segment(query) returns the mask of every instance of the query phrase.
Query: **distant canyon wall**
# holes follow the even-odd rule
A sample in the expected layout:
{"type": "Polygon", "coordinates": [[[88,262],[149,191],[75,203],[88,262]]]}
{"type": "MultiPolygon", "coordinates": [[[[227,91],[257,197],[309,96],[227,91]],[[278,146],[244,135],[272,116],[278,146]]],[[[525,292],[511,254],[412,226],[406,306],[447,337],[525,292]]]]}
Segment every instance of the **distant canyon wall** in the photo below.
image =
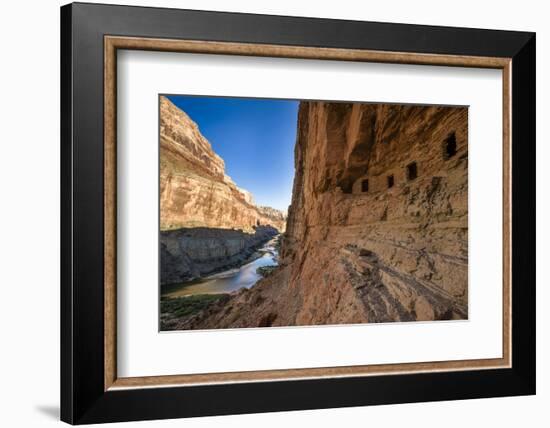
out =
{"type": "Polygon", "coordinates": [[[225,305],[223,312],[215,310],[182,323],[181,328],[209,328],[432,320],[466,319],[468,315],[468,110],[464,107],[439,107],[403,105],[302,102],[299,108],[297,142],[295,148],[295,178],[286,231],[281,247],[281,268],[249,290],[242,292],[225,305]]]}
{"type": "Polygon", "coordinates": [[[277,230],[270,226],[256,226],[254,233],[246,233],[240,230],[205,228],[186,228],[161,232],[161,284],[164,285],[191,281],[219,271],[237,267],[248,261],[257,249],[264,243],[278,234],[277,230]]]}
{"type": "Polygon", "coordinates": [[[225,165],[223,159],[215,153],[210,144],[187,114],[181,110],[165,97],[160,98],[160,230],[203,227],[233,229],[240,229],[249,233],[254,233],[254,228],[259,225],[270,225],[283,232],[286,224],[286,214],[269,207],[257,207],[250,192],[239,188],[225,172],[225,165]]]}

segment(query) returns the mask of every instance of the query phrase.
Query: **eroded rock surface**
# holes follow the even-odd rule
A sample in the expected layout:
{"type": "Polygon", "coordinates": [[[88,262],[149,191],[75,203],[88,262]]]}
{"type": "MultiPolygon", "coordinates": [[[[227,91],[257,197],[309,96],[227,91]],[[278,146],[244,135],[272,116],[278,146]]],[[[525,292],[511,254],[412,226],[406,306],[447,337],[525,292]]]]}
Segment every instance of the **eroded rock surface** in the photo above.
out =
{"type": "Polygon", "coordinates": [[[299,109],[297,144],[295,148],[295,174],[292,202],[281,248],[281,267],[252,288],[234,295],[229,301],[214,305],[191,319],[182,320],[177,328],[211,328],[304,325],[427,320],[467,319],[468,314],[468,178],[467,108],[462,108],[310,102],[302,102],[299,109]]]}
{"type": "Polygon", "coordinates": [[[208,228],[187,228],[161,232],[161,284],[171,284],[194,280],[215,272],[229,269],[241,265],[251,258],[257,249],[264,243],[279,233],[276,229],[270,226],[255,226],[255,233],[247,233],[239,230],[208,228]]]}
{"type": "Polygon", "coordinates": [[[160,217],[161,285],[189,281],[220,270],[237,266],[248,259],[260,245],[286,228],[286,214],[270,207],[255,206],[252,193],[238,187],[225,172],[225,163],[214,151],[195,123],[181,110],[165,97],[160,98],[160,217]]]}
{"type": "Polygon", "coordinates": [[[239,188],[225,172],[224,160],[216,154],[207,140],[201,133],[197,125],[181,110],[165,97],[160,98],[160,230],[205,227],[231,229],[240,229],[246,232],[254,233],[254,227],[260,225],[270,225],[283,232],[286,222],[286,215],[276,209],[265,207],[257,207],[250,192],[239,188]]]}

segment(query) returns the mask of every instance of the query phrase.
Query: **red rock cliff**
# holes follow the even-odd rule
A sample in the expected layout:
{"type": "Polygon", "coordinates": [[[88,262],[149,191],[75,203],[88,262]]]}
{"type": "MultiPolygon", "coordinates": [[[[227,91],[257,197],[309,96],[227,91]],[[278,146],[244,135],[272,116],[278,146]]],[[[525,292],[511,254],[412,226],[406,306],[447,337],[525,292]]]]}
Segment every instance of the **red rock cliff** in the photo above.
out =
{"type": "Polygon", "coordinates": [[[243,291],[224,306],[223,313],[213,308],[206,314],[182,323],[181,328],[206,328],[328,324],[451,319],[467,319],[468,281],[468,189],[467,108],[304,102],[299,107],[298,134],[295,150],[295,179],[286,232],[282,245],[281,268],[248,291],[243,291]]]}
{"type": "Polygon", "coordinates": [[[250,193],[237,187],[225,172],[224,162],[213,150],[206,138],[201,134],[197,125],[188,116],[165,97],[160,98],[160,216],[161,230],[170,230],[183,228],[200,227],[239,229],[249,232],[257,225],[272,225],[281,231],[285,229],[286,215],[271,208],[269,212],[255,205],[250,193]]]}
{"type": "Polygon", "coordinates": [[[296,177],[282,261],[290,266],[290,284],[301,289],[304,307],[317,309],[301,311],[297,318],[298,323],[334,322],[341,318],[364,319],[375,322],[467,318],[468,191],[467,170],[467,108],[458,108],[313,102],[301,104],[299,115],[299,134],[295,152],[296,177]],[[349,302],[348,306],[342,304],[342,299],[349,302]]]}

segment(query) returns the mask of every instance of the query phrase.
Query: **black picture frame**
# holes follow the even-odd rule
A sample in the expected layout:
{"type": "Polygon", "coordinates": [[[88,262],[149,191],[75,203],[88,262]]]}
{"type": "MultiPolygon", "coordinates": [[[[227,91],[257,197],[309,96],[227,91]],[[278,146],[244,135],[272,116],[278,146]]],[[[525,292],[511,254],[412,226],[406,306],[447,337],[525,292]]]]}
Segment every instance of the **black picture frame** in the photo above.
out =
{"type": "Polygon", "coordinates": [[[535,393],[535,117],[535,33],[305,18],[75,3],[61,7],[61,420],[73,424],[78,424],[339,407],[524,395],[535,393]],[[104,35],[359,49],[436,54],[501,57],[512,59],[512,328],[512,368],[461,371],[335,378],[104,391],[104,253],[104,153],[103,148],[104,124],[104,35]]]}

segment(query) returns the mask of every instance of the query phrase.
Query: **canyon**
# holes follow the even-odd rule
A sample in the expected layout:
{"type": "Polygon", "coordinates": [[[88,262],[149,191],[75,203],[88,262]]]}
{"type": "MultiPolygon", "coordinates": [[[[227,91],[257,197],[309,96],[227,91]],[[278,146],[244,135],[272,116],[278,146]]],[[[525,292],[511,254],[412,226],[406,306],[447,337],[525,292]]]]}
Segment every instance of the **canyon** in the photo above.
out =
{"type": "Polygon", "coordinates": [[[184,228],[175,230],[161,231],[160,241],[161,245],[161,284],[172,284],[196,280],[213,273],[241,266],[254,257],[257,249],[263,244],[278,234],[278,230],[271,226],[256,226],[253,234],[239,230],[212,228],[184,228]]]}
{"type": "MultiPolygon", "coordinates": [[[[213,303],[193,315],[172,320],[171,329],[196,329],[422,321],[468,319],[468,107],[455,107],[325,102],[300,102],[298,116],[298,132],[295,149],[295,173],[291,203],[281,244],[279,267],[251,288],[243,289],[213,303]]],[[[235,221],[251,226],[267,220],[252,209],[230,218],[214,209],[214,218],[221,223],[235,221]]],[[[177,205],[165,219],[167,228],[182,224],[184,202],[176,197],[173,202],[164,203],[177,205]]],[[[200,203],[211,194],[201,182],[202,176],[191,183],[198,186],[192,203],[200,203]]],[[[177,180],[182,186],[190,185],[188,174],[184,177],[165,167],[164,172],[169,184],[177,180]]],[[[213,158],[209,161],[220,185],[224,182],[222,161],[213,158]]],[[[199,210],[202,214],[192,221],[208,223],[207,212],[199,210]]],[[[227,194],[239,195],[239,189],[226,183],[227,194]]],[[[176,186],[170,184],[167,192],[177,192],[176,186]]]]}
{"type": "Polygon", "coordinates": [[[173,104],[168,98],[160,96],[160,241],[161,285],[197,280],[212,273],[242,265],[256,255],[256,250],[264,243],[286,229],[286,214],[273,208],[255,205],[252,193],[238,187],[226,173],[223,159],[215,153],[210,143],[201,133],[196,123],[184,112],[173,104]]]}
{"type": "Polygon", "coordinates": [[[214,152],[210,143],[201,133],[196,123],[184,112],[173,104],[168,98],[160,96],[160,229],[164,231],[185,228],[204,227],[226,229],[239,229],[245,232],[254,233],[254,228],[259,225],[271,225],[283,232],[286,224],[286,215],[280,211],[267,207],[256,206],[250,192],[239,188],[225,172],[224,160],[214,152]]]}

